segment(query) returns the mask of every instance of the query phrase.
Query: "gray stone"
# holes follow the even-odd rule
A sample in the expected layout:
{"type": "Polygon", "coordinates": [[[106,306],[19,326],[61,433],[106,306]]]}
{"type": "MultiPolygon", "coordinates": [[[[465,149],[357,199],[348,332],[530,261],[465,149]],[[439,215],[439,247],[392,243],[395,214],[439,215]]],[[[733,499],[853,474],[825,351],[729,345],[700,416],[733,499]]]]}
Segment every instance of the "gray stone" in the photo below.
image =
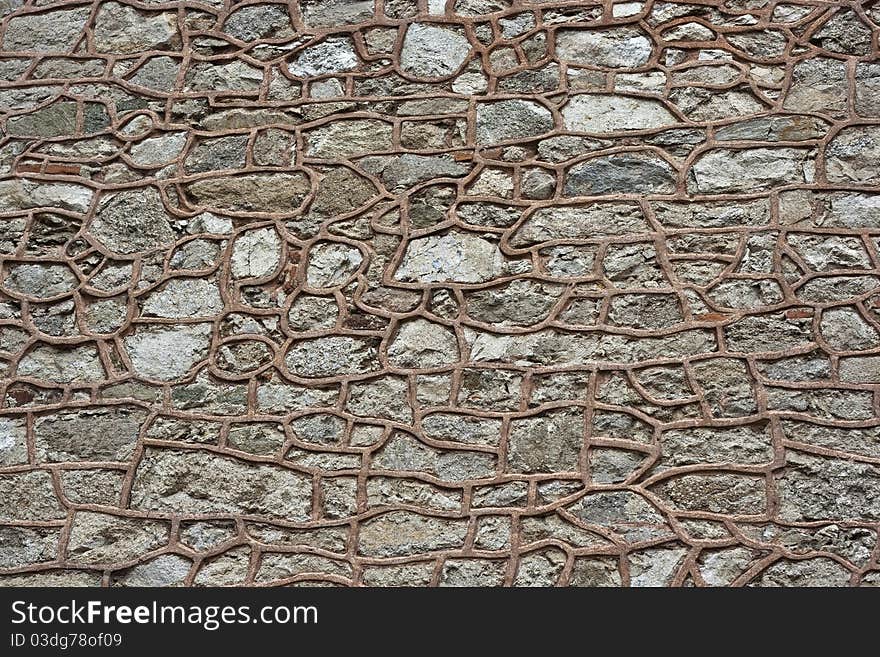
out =
{"type": "Polygon", "coordinates": [[[287,354],[285,360],[288,368],[297,376],[312,378],[329,377],[344,375],[364,374],[381,369],[377,359],[378,339],[350,336],[328,336],[303,340],[293,344],[287,354]]]}
{"type": "Polygon", "coordinates": [[[17,375],[63,384],[100,381],[104,379],[105,373],[96,348],[91,345],[76,346],[69,348],[39,343],[18,362],[17,375]]]}
{"type": "Polygon", "coordinates": [[[459,351],[456,336],[452,330],[440,324],[421,319],[417,319],[401,324],[394,338],[388,345],[388,361],[395,368],[430,368],[453,364],[459,360],[459,351]]]}
{"type": "Polygon", "coordinates": [[[114,574],[111,580],[112,586],[127,587],[171,587],[182,586],[192,566],[192,561],[179,555],[173,554],[164,554],[144,563],[139,564],[128,570],[114,574]]]}
{"type": "Polygon", "coordinates": [[[138,558],[168,543],[171,523],[140,518],[128,518],[79,510],[74,516],[67,545],[67,558],[72,563],[93,565],[125,562],[138,558]]]}
{"type": "Polygon", "coordinates": [[[614,68],[632,68],[644,66],[652,55],[652,42],[642,30],[629,27],[618,27],[599,30],[577,29],[561,29],[556,32],[555,54],[559,59],[576,64],[614,68]]]}
{"type": "Polygon", "coordinates": [[[177,28],[177,12],[155,13],[143,13],[132,7],[115,2],[107,2],[101,4],[95,20],[94,39],[97,52],[115,54],[128,54],[157,49],[171,49],[179,47],[180,41],[177,28]]]}
{"type": "Polygon", "coordinates": [[[34,13],[12,17],[7,25],[3,41],[3,49],[9,51],[70,52],[80,39],[91,11],[91,7],[83,6],[40,13],[34,13]]]}
{"type": "Polygon", "coordinates": [[[151,250],[159,247],[166,246],[174,241],[175,235],[170,224],[170,217],[165,209],[158,191],[154,186],[109,194],[100,200],[98,208],[89,228],[89,232],[102,245],[109,250],[125,255],[151,250]]]}
{"type": "Polygon", "coordinates": [[[171,280],[160,289],[153,292],[146,297],[142,307],[141,314],[145,317],[158,317],[174,319],[202,318],[217,315],[223,308],[223,302],[217,284],[208,280],[193,278],[176,278],[171,280]]]}
{"type": "Polygon", "coordinates": [[[554,129],[554,120],[550,111],[540,103],[530,100],[512,99],[477,104],[476,115],[476,143],[483,146],[512,140],[523,140],[538,137],[554,129]]]}
{"type": "Polygon", "coordinates": [[[829,143],[826,150],[826,173],[830,183],[880,184],[880,126],[852,126],[842,129],[829,143]]]}
{"type": "Polygon", "coordinates": [[[125,349],[136,373],[146,378],[167,381],[183,377],[198,363],[206,358],[211,342],[212,326],[208,324],[189,324],[185,325],[140,325],[136,333],[124,339],[125,349]]]}
{"type": "Polygon", "coordinates": [[[619,95],[599,94],[574,95],[563,108],[562,113],[565,126],[568,130],[591,133],[608,133],[627,131],[656,129],[676,124],[678,120],[663,104],[656,100],[619,95]]]}
{"type": "Polygon", "coordinates": [[[688,178],[688,192],[702,194],[751,192],[770,189],[782,185],[814,181],[813,160],[815,155],[813,150],[789,148],[748,148],[739,150],[714,149],[708,152],[693,163],[688,178]]]}
{"type": "Polygon", "coordinates": [[[445,235],[412,239],[407,246],[403,259],[394,275],[397,281],[411,281],[423,283],[438,282],[474,283],[489,281],[504,274],[504,258],[496,244],[471,233],[451,232],[445,235]]]}
{"type": "Polygon", "coordinates": [[[0,475],[0,521],[4,522],[43,521],[64,518],[68,513],[61,505],[54,490],[51,472],[43,470],[31,470],[0,475]]]}
{"type": "Polygon", "coordinates": [[[584,443],[585,428],[583,414],[579,409],[562,409],[527,418],[515,419],[511,421],[507,461],[507,471],[527,473],[571,472],[579,470],[579,456],[584,443]]]}
{"type": "Polygon", "coordinates": [[[330,37],[323,41],[306,47],[297,53],[288,64],[288,69],[293,75],[303,77],[313,77],[331,74],[339,74],[357,69],[361,64],[350,37],[330,37]]]}
{"type": "Polygon", "coordinates": [[[358,248],[345,243],[319,242],[309,249],[306,281],[310,287],[319,288],[330,288],[345,284],[353,277],[360,267],[364,257],[358,248]]]}
{"type": "Polygon", "coordinates": [[[272,464],[254,464],[204,451],[150,448],[145,451],[137,467],[131,493],[131,508],[168,514],[234,513],[292,520],[307,520],[311,517],[312,477],[272,464]]]}
{"type": "Polygon", "coordinates": [[[400,58],[400,67],[403,72],[414,77],[429,78],[446,77],[456,72],[468,57],[471,46],[466,37],[458,31],[438,25],[422,23],[411,23],[405,32],[400,58]]]}
{"type": "Polygon", "coordinates": [[[138,438],[140,429],[147,416],[147,411],[135,407],[112,406],[104,408],[85,409],[77,412],[62,412],[38,417],[34,422],[35,454],[39,462],[91,461],[126,461],[131,458],[138,438]]]}
{"type": "Polygon", "coordinates": [[[675,192],[676,180],[676,173],[674,168],[662,158],[655,154],[647,152],[631,152],[597,157],[580,163],[570,168],[566,177],[564,189],[564,196],[585,196],[615,194],[669,194],[675,192]]]}
{"type": "Polygon", "coordinates": [[[270,227],[248,231],[241,234],[236,238],[230,258],[231,272],[234,278],[258,278],[268,275],[276,269],[281,259],[281,241],[276,231],[270,227]]]}
{"type": "Polygon", "coordinates": [[[359,534],[358,553],[373,557],[389,557],[410,556],[433,552],[439,550],[462,547],[467,531],[467,520],[441,518],[421,515],[405,511],[392,511],[364,521],[361,525],[359,534]]]}

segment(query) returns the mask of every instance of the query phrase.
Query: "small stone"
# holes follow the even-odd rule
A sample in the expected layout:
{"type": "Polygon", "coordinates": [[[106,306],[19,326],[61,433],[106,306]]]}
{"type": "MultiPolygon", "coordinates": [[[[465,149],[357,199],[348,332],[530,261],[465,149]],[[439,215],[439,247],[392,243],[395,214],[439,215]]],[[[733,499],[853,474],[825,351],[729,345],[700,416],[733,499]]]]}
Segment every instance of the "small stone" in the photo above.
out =
{"type": "Polygon", "coordinates": [[[28,460],[27,433],[26,417],[1,417],[0,422],[0,466],[6,466],[26,464],[28,460]]]}
{"type": "Polygon", "coordinates": [[[254,464],[200,450],[178,450],[148,447],[138,465],[131,491],[131,509],[179,514],[220,513],[236,513],[302,521],[310,519],[312,487],[311,477],[271,464],[254,464]]]}
{"type": "Polygon", "coordinates": [[[568,130],[591,133],[611,133],[621,131],[643,130],[660,128],[676,124],[678,120],[663,104],[656,100],[618,95],[598,94],[581,94],[572,97],[562,111],[565,126],[568,130]]]}
{"type": "Polygon", "coordinates": [[[308,28],[332,27],[355,24],[366,21],[373,16],[374,8],[374,0],[300,0],[299,4],[304,23],[308,28]]]}
{"type": "Polygon", "coordinates": [[[508,471],[528,473],[543,472],[570,472],[579,470],[579,457],[584,441],[584,426],[583,413],[576,409],[567,410],[563,409],[532,417],[512,420],[511,425],[508,452],[508,471]]]}
{"type": "Polygon", "coordinates": [[[268,4],[260,6],[246,6],[232,12],[226,19],[223,25],[223,32],[235,38],[246,42],[255,41],[259,39],[273,39],[288,38],[294,35],[287,6],[279,4],[268,4]]]}
{"type": "Polygon", "coordinates": [[[101,513],[79,511],[74,516],[67,545],[68,560],[73,563],[93,565],[128,561],[139,557],[167,543],[169,539],[170,524],[162,521],[119,517],[101,513]]]}
{"type": "Polygon", "coordinates": [[[216,315],[223,309],[223,302],[217,285],[210,281],[194,278],[176,278],[169,281],[165,286],[146,297],[142,307],[142,316],[178,319],[209,317],[216,315]]]}
{"type": "Polygon", "coordinates": [[[140,12],[134,8],[115,2],[101,3],[95,22],[94,39],[97,53],[128,54],[157,49],[170,49],[179,47],[180,41],[177,29],[177,12],[157,13],[148,13],[140,12]]]}
{"type": "Polygon", "coordinates": [[[633,68],[645,65],[652,55],[652,43],[642,30],[628,27],[618,27],[599,30],[575,29],[561,29],[556,32],[556,54],[558,58],[575,64],[613,68],[633,68]]]}
{"type": "Polygon", "coordinates": [[[3,49],[9,51],[70,52],[81,38],[91,11],[91,7],[84,6],[39,13],[34,13],[12,17],[7,25],[3,41],[3,49]]]}
{"type": "Polygon", "coordinates": [[[66,264],[56,264],[16,263],[8,264],[8,269],[2,285],[5,290],[19,295],[40,299],[49,299],[70,292],[78,286],[79,282],[75,275],[66,264]]]}
{"type": "Polygon", "coordinates": [[[55,493],[51,473],[44,470],[31,470],[0,475],[0,522],[41,521],[64,518],[68,513],[61,505],[55,493]]]}
{"type": "Polygon", "coordinates": [[[805,149],[783,148],[749,148],[737,150],[716,149],[708,152],[695,161],[691,168],[688,179],[688,193],[710,194],[715,193],[740,193],[771,189],[779,185],[809,182],[813,181],[813,151],[805,149]]]}
{"type": "Polygon", "coordinates": [[[394,338],[388,346],[388,361],[395,368],[430,368],[453,364],[459,360],[459,351],[456,336],[452,330],[440,324],[421,319],[417,319],[401,324],[394,338]]]}
{"type": "Polygon", "coordinates": [[[496,244],[470,233],[458,232],[451,232],[442,236],[432,236],[410,240],[400,265],[394,275],[395,280],[424,283],[439,282],[474,283],[484,282],[502,275],[504,268],[504,258],[496,244]]]}
{"type": "Polygon", "coordinates": [[[22,358],[18,365],[17,375],[59,383],[68,383],[104,380],[105,372],[95,347],[89,345],[63,348],[58,346],[42,344],[38,344],[22,358]]]}
{"type": "Polygon", "coordinates": [[[192,566],[192,561],[179,555],[173,554],[165,554],[125,571],[114,574],[111,580],[111,586],[130,587],[170,587],[183,586],[192,566]]]}
{"type": "Polygon", "coordinates": [[[683,511],[700,511],[724,514],[761,514],[766,510],[767,504],[766,482],[763,477],[735,474],[717,473],[715,474],[686,474],[672,477],[652,486],[652,490],[674,508],[683,511]]]}
{"type": "Polygon", "coordinates": [[[829,143],[826,150],[826,171],[829,182],[848,184],[880,184],[880,126],[853,126],[842,129],[829,143]]]}
{"type": "Polygon", "coordinates": [[[392,126],[387,122],[370,119],[354,119],[333,122],[305,132],[306,145],[305,150],[306,155],[322,158],[348,158],[368,153],[392,150],[392,126]]]}
{"type": "Polygon", "coordinates": [[[231,263],[231,272],[234,278],[259,278],[268,275],[277,268],[281,258],[281,241],[276,231],[272,228],[264,228],[247,231],[239,235],[235,241],[230,259],[231,263]]]}
{"type": "Polygon", "coordinates": [[[363,258],[361,251],[355,247],[345,243],[319,242],[309,249],[306,279],[309,286],[315,288],[330,288],[346,284],[360,268],[363,258]]]}
{"type": "Polygon", "coordinates": [[[185,184],[185,191],[194,204],[219,214],[230,213],[246,213],[257,212],[290,214],[296,212],[301,206],[311,189],[309,178],[302,172],[287,172],[283,173],[264,173],[244,174],[214,178],[204,178],[185,184]]]}
{"type": "Polygon", "coordinates": [[[361,525],[359,534],[358,553],[373,557],[388,557],[411,556],[446,549],[462,548],[467,531],[467,520],[448,519],[421,515],[406,511],[392,511],[364,521],[361,525]]]}
{"type": "Polygon", "coordinates": [[[541,104],[535,101],[512,99],[477,104],[476,117],[476,144],[487,145],[512,140],[530,139],[544,134],[554,129],[554,122],[551,112],[541,104]]]}
{"type": "Polygon", "coordinates": [[[598,157],[584,161],[572,167],[567,173],[564,189],[564,196],[584,196],[614,194],[668,194],[674,192],[676,184],[676,172],[667,161],[655,154],[647,152],[631,152],[598,157]]]}
{"type": "Polygon", "coordinates": [[[458,31],[436,25],[423,23],[411,23],[404,36],[400,59],[400,67],[403,72],[414,77],[427,78],[446,77],[456,72],[468,57],[471,46],[467,38],[458,31]]]}
{"type": "Polygon", "coordinates": [[[377,359],[378,339],[350,336],[330,336],[303,340],[293,344],[285,359],[287,366],[294,375],[311,378],[316,378],[358,374],[364,374],[381,369],[377,359]]]}
{"type": "Polygon", "coordinates": [[[146,251],[168,245],[174,241],[175,235],[170,223],[170,219],[157,189],[151,186],[132,190],[123,191],[110,194],[101,199],[89,230],[96,240],[112,251],[125,255],[146,251]]]}
{"type": "Polygon", "coordinates": [[[35,451],[38,462],[93,461],[127,461],[132,455],[142,426],[147,416],[147,412],[137,407],[112,406],[71,412],[62,412],[38,417],[34,423],[34,433],[35,451]]]}
{"type": "Polygon", "coordinates": [[[164,381],[168,381],[184,377],[194,365],[206,358],[211,342],[212,326],[208,324],[188,324],[186,325],[141,325],[136,333],[125,338],[124,345],[136,373],[146,378],[164,381]]]}
{"type": "Polygon", "coordinates": [[[329,74],[334,75],[354,70],[360,66],[360,62],[350,37],[330,37],[323,41],[306,47],[294,56],[287,66],[291,74],[301,77],[315,77],[329,74]]]}

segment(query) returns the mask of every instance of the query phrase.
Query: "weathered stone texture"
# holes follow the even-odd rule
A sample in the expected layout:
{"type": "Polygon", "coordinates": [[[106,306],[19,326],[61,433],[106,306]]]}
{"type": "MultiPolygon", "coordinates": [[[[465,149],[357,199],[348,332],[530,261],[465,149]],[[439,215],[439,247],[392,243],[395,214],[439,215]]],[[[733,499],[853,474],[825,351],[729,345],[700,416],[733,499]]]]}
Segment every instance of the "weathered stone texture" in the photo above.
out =
{"type": "Polygon", "coordinates": [[[875,2],[811,1],[323,0],[0,2],[0,586],[97,586],[839,586],[880,584],[880,10],[875,2]]]}

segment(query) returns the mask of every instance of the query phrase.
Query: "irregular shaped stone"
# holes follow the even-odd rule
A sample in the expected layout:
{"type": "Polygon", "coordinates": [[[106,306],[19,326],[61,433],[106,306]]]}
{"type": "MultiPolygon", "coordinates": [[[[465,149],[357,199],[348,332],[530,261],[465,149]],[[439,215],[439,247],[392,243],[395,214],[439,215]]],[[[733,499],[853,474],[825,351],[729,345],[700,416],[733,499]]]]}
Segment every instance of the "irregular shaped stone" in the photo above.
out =
{"type": "Polygon", "coordinates": [[[319,242],[309,249],[306,281],[310,287],[319,288],[330,288],[346,284],[359,269],[364,259],[360,249],[345,243],[325,242],[319,242]]]}
{"type": "Polygon", "coordinates": [[[320,42],[306,47],[298,52],[288,64],[288,69],[292,75],[303,77],[315,77],[323,75],[343,73],[357,69],[361,64],[350,37],[331,37],[320,42]]]}
{"type": "Polygon", "coordinates": [[[424,23],[411,23],[405,33],[400,58],[400,67],[403,72],[414,77],[427,78],[446,77],[456,72],[461,66],[470,53],[470,43],[465,36],[458,31],[437,25],[424,23]]]}
{"type": "Polygon", "coordinates": [[[35,263],[13,263],[9,264],[2,286],[7,291],[18,295],[32,297],[38,299],[47,299],[61,295],[71,291],[77,287],[79,282],[76,276],[66,264],[54,263],[39,264],[35,263]]]}
{"type": "Polygon", "coordinates": [[[708,152],[696,160],[690,170],[687,184],[689,193],[707,194],[752,192],[771,189],[781,185],[813,182],[814,151],[806,149],[784,148],[748,148],[739,150],[714,149],[708,152]]]}
{"type": "Polygon", "coordinates": [[[632,491],[624,491],[605,491],[590,493],[565,507],[568,511],[585,523],[609,530],[623,537],[629,542],[673,536],[672,532],[662,514],[642,496],[632,491]]]}
{"type": "Polygon", "coordinates": [[[197,318],[214,316],[222,310],[224,305],[216,283],[204,279],[192,278],[176,278],[169,281],[166,285],[147,296],[143,304],[141,314],[145,317],[159,317],[173,319],[197,318]]]}
{"type": "Polygon", "coordinates": [[[178,450],[148,447],[137,467],[131,493],[131,508],[168,514],[235,513],[303,521],[310,519],[312,486],[310,477],[273,464],[254,464],[200,450],[178,450]]]}
{"type": "Polygon", "coordinates": [[[146,378],[163,381],[168,381],[184,377],[195,365],[206,358],[211,343],[212,325],[202,324],[170,325],[140,325],[135,334],[128,336],[123,340],[126,352],[136,373],[146,378]]]}
{"type": "Polygon", "coordinates": [[[512,140],[522,140],[537,137],[554,129],[554,120],[550,111],[540,103],[530,100],[512,99],[477,104],[476,115],[476,144],[487,145],[512,140]]]}
{"type": "Polygon", "coordinates": [[[138,558],[168,543],[171,523],[140,518],[126,518],[100,513],[79,511],[74,516],[67,545],[67,554],[69,562],[86,565],[119,563],[138,558]]]}
{"type": "Polygon", "coordinates": [[[27,426],[26,417],[1,417],[0,422],[0,466],[26,464],[28,460],[27,433],[27,426]]]}
{"type": "Polygon", "coordinates": [[[305,154],[310,156],[331,159],[352,157],[372,152],[392,150],[392,126],[386,122],[370,119],[353,119],[333,122],[304,132],[306,141],[305,154]]]}
{"type": "Polygon", "coordinates": [[[38,462],[96,461],[128,461],[133,453],[142,426],[147,416],[147,411],[138,407],[111,406],[104,408],[95,408],[55,413],[38,417],[34,420],[34,432],[35,454],[38,462]]]}
{"type": "Polygon", "coordinates": [[[664,432],[661,436],[662,453],[660,463],[663,468],[702,464],[740,464],[747,465],[767,463],[773,459],[773,448],[770,435],[769,426],[765,423],[728,427],[697,427],[671,430],[664,432]]]}
{"type": "Polygon", "coordinates": [[[555,51],[558,58],[575,64],[613,68],[635,68],[645,65],[652,54],[652,42],[640,29],[625,27],[618,27],[599,30],[579,29],[561,29],[556,31],[555,51]]]}
{"type": "Polygon", "coordinates": [[[761,476],[726,473],[714,473],[712,474],[686,474],[673,477],[651,486],[652,490],[674,508],[683,511],[700,511],[730,515],[761,514],[767,509],[767,495],[765,479],[761,476]]]}
{"type": "Polygon", "coordinates": [[[132,7],[115,2],[101,3],[95,20],[94,33],[94,41],[97,52],[115,54],[128,54],[157,49],[173,49],[179,46],[180,40],[177,29],[177,12],[153,13],[140,12],[132,7]]]}
{"type": "Polygon", "coordinates": [[[561,111],[566,130],[591,133],[610,133],[622,131],[647,130],[660,128],[676,124],[678,120],[663,104],[656,100],[619,95],[601,94],[586,94],[573,96],[561,111]]]}
{"type": "Polygon", "coordinates": [[[311,188],[308,176],[300,172],[287,172],[283,173],[258,173],[200,179],[187,183],[183,186],[188,197],[192,203],[210,211],[220,213],[244,213],[257,212],[290,214],[300,209],[311,188]]]}
{"type": "Polygon", "coordinates": [[[644,217],[640,207],[634,203],[610,202],[571,206],[557,206],[538,209],[525,220],[514,233],[510,240],[511,246],[520,247],[558,239],[588,239],[596,237],[620,236],[625,234],[649,232],[651,229],[644,217]]]}
{"type": "Polygon", "coordinates": [[[272,39],[287,38],[293,36],[293,32],[287,6],[280,4],[258,5],[246,6],[232,12],[226,19],[223,25],[223,32],[235,38],[246,42],[255,41],[259,39],[272,39]]]}
{"type": "Polygon", "coordinates": [[[175,235],[170,223],[171,218],[165,208],[158,190],[153,186],[113,193],[102,198],[89,228],[91,235],[103,246],[111,251],[124,255],[147,251],[168,245],[174,241],[175,235]]]}
{"type": "Polygon", "coordinates": [[[38,344],[22,358],[18,365],[17,375],[63,384],[100,381],[104,378],[105,372],[96,348],[90,345],[71,347],[65,347],[43,344],[38,344]]]}
{"type": "Polygon", "coordinates": [[[285,359],[287,366],[294,375],[309,378],[318,378],[345,375],[364,374],[381,369],[377,357],[379,339],[351,336],[328,336],[303,340],[294,343],[288,352],[285,359]]]}
{"type": "Polygon", "coordinates": [[[759,577],[748,585],[757,587],[848,587],[851,576],[850,572],[834,560],[824,557],[815,557],[810,559],[796,561],[784,559],[777,561],[761,573],[759,577]]]}
{"type": "Polygon", "coordinates": [[[880,133],[880,126],[852,126],[842,129],[829,143],[826,150],[826,173],[830,183],[880,184],[880,133]]]}
{"type": "Polygon", "coordinates": [[[81,6],[40,13],[33,13],[12,17],[7,25],[3,40],[3,49],[9,51],[70,52],[80,39],[91,11],[91,7],[81,6]]]}
{"type": "Polygon", "coordinates": [[[281,241],[276,231],[270,227],[251,230],[240,234],[234,243],[230,258],[231,270],[233,278],[258,278],[263,277],[271,273],[277,268],[281,258],[281,241]]]}
{"type": "Polygon", "coordinates": [[[395,336],[388,346],[388,361],[394,367],[416,369],[438,367],[455,363],[459,360],[458,343],[454,332],[443,325],[423,319],[415,319],[401,324],[395,336]]]}
{"type": "Polygon", "coordinates": [[[669,163],[657,155],[646,152],[629,152],[597,157],[584,161],[570,168],[567,173],[564,188],[564,196],[585,196],[615,194],[669,194],[675,192],[676,180],[676,171],[669,163]]]}
{"type": "Polygon", "coordinates": [[[68,513],[61,505],[54,490],[51,473],[44,469],[0,474],[0,522],[43,521],[64,518],[68,513]]]}
{"type": "Polygon", "coordinates": [[[341,25],[356,24],[367,20],[374,14],[374,0],[300,0],[299,5],[304,24],[309,28],[322,27],[335,27],[341,25]]]}
{"type": "Polygon", "coordinates": [[[442,550],[462,547],[467,531],[467,520],[441,518],[421,515],[405,511],[393,511],[362,521],[358,543],[358,554],[374,557],[387,557],[410,556],[442,550]]]}
{"type": "Polygon", "coordinates": [[[183,586],[192,566],[192,561],[179,555],[173,554],[164,554],[144,563],[139,564],[126,571],[114,574],[112,581],[112,586],[129,587],[170,587],[183,586]]]}
{"type": "Polygon", "coordinates": [[[507,468],[509,472],[533,473],[538,472],[570,472],[579,470],[579,456],[583,446],[585,433],[583,413],[577,409],[555,411],[527,418],[515,419],[511,421],[507,460],[507,468]]]}
{"type": "Polygon", "coordinates": [[[470,233],[458,232],[451,232],[444,235],[413,239],[408,244],[402,260],[394,275],[395,280],[424,283],[439,282],[476,283],[488,281],[503,275],[505,266],[504,257],[496,244],[470,233]]]}
{"type": "Polygon", "coordinates": [[[369,156],[362,159],[359,164],[365,171],[379,177],[384,185],[390,190],[398,191],[412,187],[420,183],[436,178],[458,178],[464,176],[470,171],[471,165],[465,162],[458,161],[452,156],[448,154],[434,155],[422,155],[405,153],[400,155],[380,156],[369,156]]]}

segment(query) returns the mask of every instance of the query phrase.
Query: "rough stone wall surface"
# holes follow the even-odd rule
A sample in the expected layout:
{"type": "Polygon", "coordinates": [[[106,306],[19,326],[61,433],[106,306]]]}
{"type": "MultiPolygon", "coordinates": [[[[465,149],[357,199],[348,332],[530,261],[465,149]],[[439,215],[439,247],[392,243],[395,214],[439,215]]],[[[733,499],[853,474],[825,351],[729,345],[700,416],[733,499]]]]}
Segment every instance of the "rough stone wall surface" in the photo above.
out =
{"type": "Polygon", "coordinates": [[[880,3],[747,0],[677,2],[524,0],[64,1],[0,0],[0,580],[3,585],[361,585],[798,586],[879,584],[880,448],[880,3]]]}

